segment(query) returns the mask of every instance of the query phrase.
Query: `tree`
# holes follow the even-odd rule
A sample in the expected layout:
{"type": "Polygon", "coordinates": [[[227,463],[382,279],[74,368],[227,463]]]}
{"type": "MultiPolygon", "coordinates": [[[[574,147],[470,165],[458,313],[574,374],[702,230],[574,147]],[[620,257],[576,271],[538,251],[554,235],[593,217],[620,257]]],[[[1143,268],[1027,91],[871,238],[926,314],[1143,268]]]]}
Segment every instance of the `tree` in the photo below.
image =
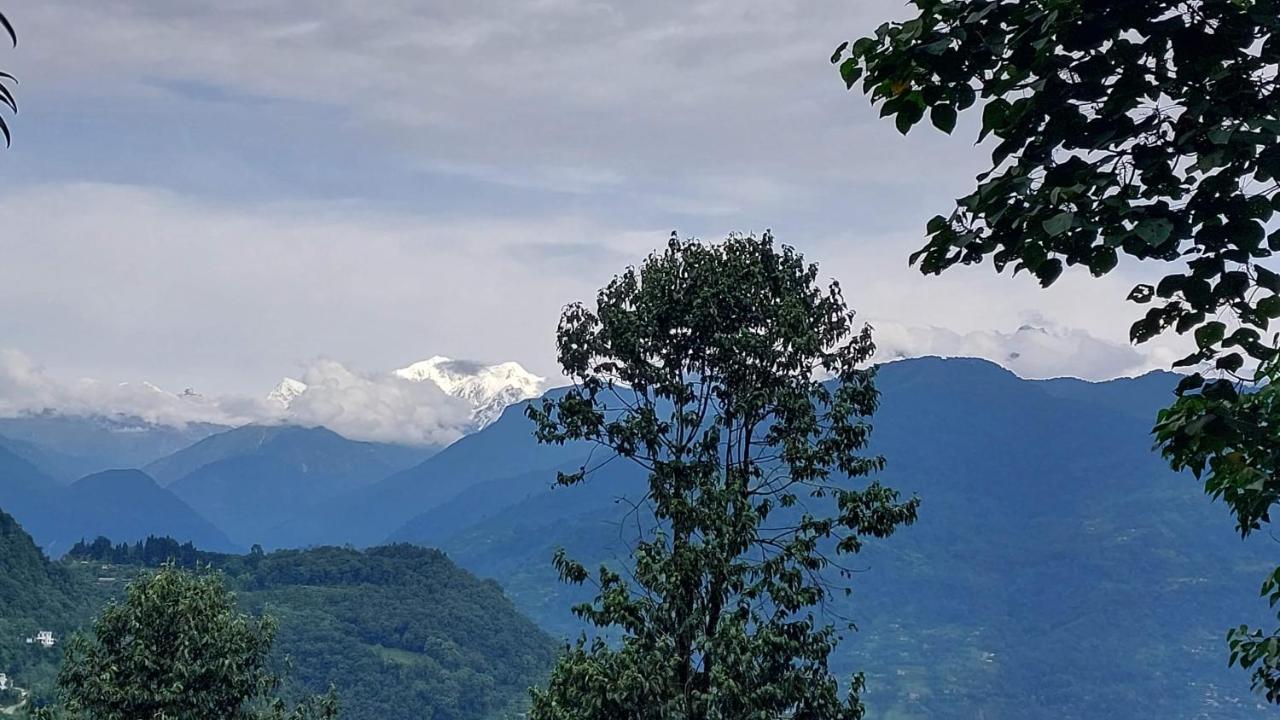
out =
{"type": "MultiPolygon", "coordinates": [[[[573,384],[562,396],[529,406],[539,442],[589,441],[608,451],[608,459],[559,476],[560,485],[575,485],[616,457],[640,464],[649,474],[640,522],[649,524],[634,545],[628,579],[620,569],[599,568],[596,601],[575,607],[575,614],[621,638],[617,644],[582,636],[556,666],[547,689],[534,691],[531,717],[537,720],[764,718],[849,719],[862,717],[862,676],[851,678],[844,698],[826,663],[840,636],[817,612],[833,587],[823,571],[840,568],[838,554],[858,552],[867,536],[883,538],[916,519],[918,499],[900,501],[898,492],[874,482],[857,482],[884,466],[881,457],[858,455],[866,446],[878,397],[871,370],[861,368],[874,351],[869,327],[856,329],[837,284],[819,285],[816,267],[766,233],[762,238],[735,236],[715,245],[672,237],[666,249],[614,278],[598,295],[595,310],[573,303],[564,310],[557,334],[558,359],[573,384]]],[[[560,552],[555,563],[563,581],[584,583],[589,571],[560,552]]]]}
{"type": "MultiPolygon", "coordinates": [[[[16,77],[6,72],[0,71],[0,104],[14,113],[19,112],[14,95],[8,85],[16,82],[16,77]]],[[[6,16],[0,11],[0,29],[11,41],[15,48],[17,44],[17,36],[14,28],[6,16]]],[[[6,120],[0,114],[0,132],[4,137],[7,147],[11,142],[11,132],[6,120]]]]}
{"type": "MultiPolygon", "coordinates": [[[[960,113],[984,101],[979,139],[995,137],[991,168],[979,176],[976,191],[958,200],[954,210],[927,222],[928,244],[910,257],[927,275],[989,259],[997,270],[1029,271],[1048,287],[1070,266],[1083,265],[1096,277],[1112,272],[1122,257],[1177,264],[1177,269],[1154,285],[1137,285],[1128,299],[1151,308],[1131,327],[1131,340],[1141,343],[1169,331],[1193,336],[1197,349],[1174,366],[1199,368],[1178,386],[1176,403],[1158,416],[1155,438],[1175,470],[1192,469],[1210,495],[1225,500],[1245,537],[1262,526],[1280,495],[1280,404],[1273,399],[1280,372],[1276,335],[1264,336],[1280,314],[1280,275],[1261,264],[1280,248],[1280,234],[1272,221],[1280,205],[1280,3],[1276,0],[912,0],[917,16],[879,27],[873,36],[840,45],[833,57],[849,89],[858,84],[905,135],[928,113],[933,126],[951,134],[960,113]]],[[[1232,661],[1254,669],[1254,683],[1280,703],[1280,630],[1269,634],[1238,627],[1229,634],[1232,661]]],[[[1280,571],[1262,589],[1275,605],[1280,571]]]]}
{"type": "Polygon", "coordinates": [[[254,618],[239,612],[234,596],[225,589],[221,576],[206,570],[194,574],[168,565],[153,574],[145,574],[129,585],[125,602],[109,604],[96,621],[92,637],[76,636],[68,643],[58,681],[67,716],[99,720],[238,720],[250,718],[300,720],[337,717],[334,696],[308,699],[290,711],[274,694],[281,681],[269,668],[275,625],[270,618],[254,618]]]}

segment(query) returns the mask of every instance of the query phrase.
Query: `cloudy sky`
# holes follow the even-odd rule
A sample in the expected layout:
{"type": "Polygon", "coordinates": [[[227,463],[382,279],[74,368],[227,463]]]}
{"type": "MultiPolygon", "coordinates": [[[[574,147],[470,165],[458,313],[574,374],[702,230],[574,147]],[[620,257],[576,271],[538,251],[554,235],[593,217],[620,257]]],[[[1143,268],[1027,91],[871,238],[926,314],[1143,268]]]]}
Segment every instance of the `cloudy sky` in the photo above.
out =
{"type": "Polygon", "coordinates": [[[900,3],[883,0],[656,0],[650,2],[363,0],[176,2],[169,0],[44,0],[5,7],[21,36],[18,49],[0,51],[0,66],[21,77],[14,147],[0,156],[0,348],[41,378],[150,381],[167,388],[261,395],[284,374],[302,374],[321,360],[372,373],[437,354],[491,361],[513,360],[554,378],[553,333],[559,310],[568,301],[589,298],[610,275],[663,243],[672,230],[709,239],[769,228],[841,281],[852,304],[879,328],[886,354],[969,353],[1004,359],[1023,374],[1107,377],[1140,370],[1165,356],[1124,344],[1135,309],[1122,301],[1137,277],[1129,267],[1102,281],[1071,272],[1047,293],[1026,277],[996,276],[988,266],[925,279],[906,266],[928,219],[967,191],[987,151],[973,145],[972,119],[951,139],[926,128],[904,139],[857,95],[846,92],[828,60],[835,45],[903,12],[900,3]],[[1027,323],[1045,332],[1016,332],[1027,323]]]}

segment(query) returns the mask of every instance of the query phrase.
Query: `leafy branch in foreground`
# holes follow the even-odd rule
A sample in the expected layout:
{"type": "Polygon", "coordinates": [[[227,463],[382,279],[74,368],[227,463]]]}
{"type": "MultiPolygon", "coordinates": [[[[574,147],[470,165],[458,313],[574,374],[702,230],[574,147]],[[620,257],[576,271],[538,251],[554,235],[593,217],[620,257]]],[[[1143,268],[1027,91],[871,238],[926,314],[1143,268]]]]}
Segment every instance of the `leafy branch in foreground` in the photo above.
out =
{"type": "MultiPolygon", "coordinates": [[[[0,71],[0,106],[6,107],[16,115],[18,108],[15,97],[9,85],[18,82],[14,76],[4,71],[0,71]]],[[[0,29],[16,48],[17,42],[17,36],[15,28],[4,14],[0,11],[0,29]]],[[[4,137],[6,146],[11,144],[11,131],[7,122],[4,117],[0,114],[0,133],[4,137]]]]}
{"type": "MultiPolygon", "coordinates": [[[[574,384],[564,395],[529,407],[539,441],[547,443],[587,440],[649,472],[643,530],[625,572],[601,567],[596,600],[574,608],[579,616],[620,636],[618,644],[581,638],[558,663],[546,690],[534,690],[531,717],[537,720],[772,718],[852,720],[863,716],[861,674],[848,681],[844,698],[826,663],[840,636],[818,613],[832,587],[824,572],[840,568],[837,555],[858,552],[867,536],[886,537],[917,518],[918,499],[900,501],[897,491],[859,479],[882,468],[882,458],[864,455],[878,398],[871,370],[862,368],[874,351],[869,327],[856,328],[837,284],[820,285],[816,267],[766,233],[762,238],[734,236],[717,245],[673,237],[665,250],[622,273],[600,291],[594,310],[577,303],[564,310],[557,337],[559,362],[574,384]]],[[[586,583],[592,573],[560,552],[555,563],[564,581],[586,583]]],[[[585,482],[598,464],[558,478],[562,486],[585,482]]]]}

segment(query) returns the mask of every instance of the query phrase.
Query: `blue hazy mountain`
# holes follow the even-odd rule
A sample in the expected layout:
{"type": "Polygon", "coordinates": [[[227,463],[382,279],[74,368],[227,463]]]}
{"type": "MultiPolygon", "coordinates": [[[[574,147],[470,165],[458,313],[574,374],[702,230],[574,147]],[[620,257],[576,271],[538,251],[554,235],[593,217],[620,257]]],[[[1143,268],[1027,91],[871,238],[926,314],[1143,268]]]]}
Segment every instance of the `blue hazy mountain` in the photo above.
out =
{"type": "MultiPolygon", "coordinates": [[[[868,671],[873,718],[1250,718],[1268,715],[1249,691],[1247,673],[1226,667],[1225,628],[1243,622],[1265,622],[1266,604],[1255,601],[1257,588],[1275,562],[1266,542],[1242,543],[1224,507],[1208,502],[1195,479],[1174,473],[1151,450],[1150,430],[1156,409],[1170,401],[1177,376],[1160,373],[1102,384],[1073,380],[1027,381],[985,361],[918,359],[881,367],[882,407],[874,418],[873,449],[889,459],[882,481],[923,499],[919,524],[888,540],[873,542],[851,564],[853,597],[838,597],[826,607],[832,619],[848,618],[859,626],[832,661],[839,672],[868,671]]],[[[558,635],[573,636],[584,629],[567,608],[586,593],[559,585],[550,560],[557,546],[589,564],[625,562],[644,485],[644,474],[620,461],[610,464],[579,488],[551,488],[556,468],[579,463],[562,449],[545,453],[520,442],[521,467],[472,468],[473,483],[403,524],[390,537],[440,546],[464,568],[501,582],[521,610],[558,635]]],[[[490,429],[512,439],[529,430],[528,420],[511,414],[472,439],[479,446],[490,429]]]]}
{"type": "Polygon", "coordinates": [[[69,483],[78,478],[102,469],[99,462],[89,458],[80,457],[53,450],[33,442],[0,436],[0,447],[20,457],[35,466],[41,473],[62,483],[69,483]]]}
{"type": "Polygon", "coordinates": [[[75,541],[103,536],[127,542],[143,539],[149,535],[166,536],[193,543],[203,549],[228,552],[239,548],[220,529],[141,470],[110,470],[84,477],[72,484],[63,496],[68,517],[61,537],[45,546],[56,554],[64,553],[75,541]]]}
{"type": "Polygon", "coordinates": [[[144,469],[163,485],[168,485],[206,465],[222,460],[252,455],[268,456],[333,476],[349,476],[358,478],[357,484],[367,484],[381,479],[394,472],[416,465],[438,452],[439,448],[353,441],[322,427],[248,425],[210,435],[196,443],[148,464],[144,469]]]}
{"type": "Polygon", "coordinates": [[[105,471],[84,477],[67,486],[52,479],[18,456],[0,448],[0,508],[15,517],[49,555],[57,556],[67,551],[77,541],[102,535],[130,542],[143,539],[150,535],[167,535],[212,550],[233,550],[238,547],[219,529],[144,473],[136,470],[105,471]]]}
{"type": "Polygon", "coordinates": [[[116,417],[65,415],[50,411],[0,419],[0,436],[21,443],[34,452],[48,458],[47,466],[37,457],[29,458],[52,477],[68,480],[105,469],[140,468],[157,459],[175,452],[226,428],[222,426],[205,423],[191,423],[178,427],[148,422],[139,418],[123,416],[116,417]]]}
{"type": "Polygon", "coordinates": [[[531,434],[531,425],[524,416],[525,403],[507,408],[497,421],[477,433],[464,437],[419,465],[394,474],[371,486],[338,496],[318,507],[314,513],[290,521],[278,528],[274,538],[280,545],[293,547],[332,544],[372,545],[382,542],[395,530],[419,514],[439,506],[465,491],[486,482],[570,462],[585,455],[586,449],[583,445],[552,447],[538,445],[531,434]]]}
{"type": "Polygon", "coordinates": [[[322,427],[308,428],[293,426],[247,426],[216,434],[148,466],[147,470],[175,494],[227,532],[237,542],[246,547],[255,544],[278,548],[273,528],[294,517],[309,515],[316,506],[331,498],[364,488],[433,454],[433,449],[352,441],[322,427]]]}

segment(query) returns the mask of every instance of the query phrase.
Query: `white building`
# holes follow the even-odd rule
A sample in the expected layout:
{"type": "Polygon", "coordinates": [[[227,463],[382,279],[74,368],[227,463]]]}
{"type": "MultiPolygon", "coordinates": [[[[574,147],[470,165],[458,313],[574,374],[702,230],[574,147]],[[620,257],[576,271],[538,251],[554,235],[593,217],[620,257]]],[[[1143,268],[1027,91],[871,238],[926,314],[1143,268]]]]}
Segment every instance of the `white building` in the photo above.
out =
{"type": "Polygon", "coordinates": [[[6,674],[0,672],[0,691],[7,690],[11,688],[12,684],[6,674]]]}
{"type": "Polygon", "coordinates": [[[38,644],[46,648],[52,648],[56,643],[56,639],[51,631],[43,630],[38,632],[34,638],[26,638],[26,644],[38,644]]]}

